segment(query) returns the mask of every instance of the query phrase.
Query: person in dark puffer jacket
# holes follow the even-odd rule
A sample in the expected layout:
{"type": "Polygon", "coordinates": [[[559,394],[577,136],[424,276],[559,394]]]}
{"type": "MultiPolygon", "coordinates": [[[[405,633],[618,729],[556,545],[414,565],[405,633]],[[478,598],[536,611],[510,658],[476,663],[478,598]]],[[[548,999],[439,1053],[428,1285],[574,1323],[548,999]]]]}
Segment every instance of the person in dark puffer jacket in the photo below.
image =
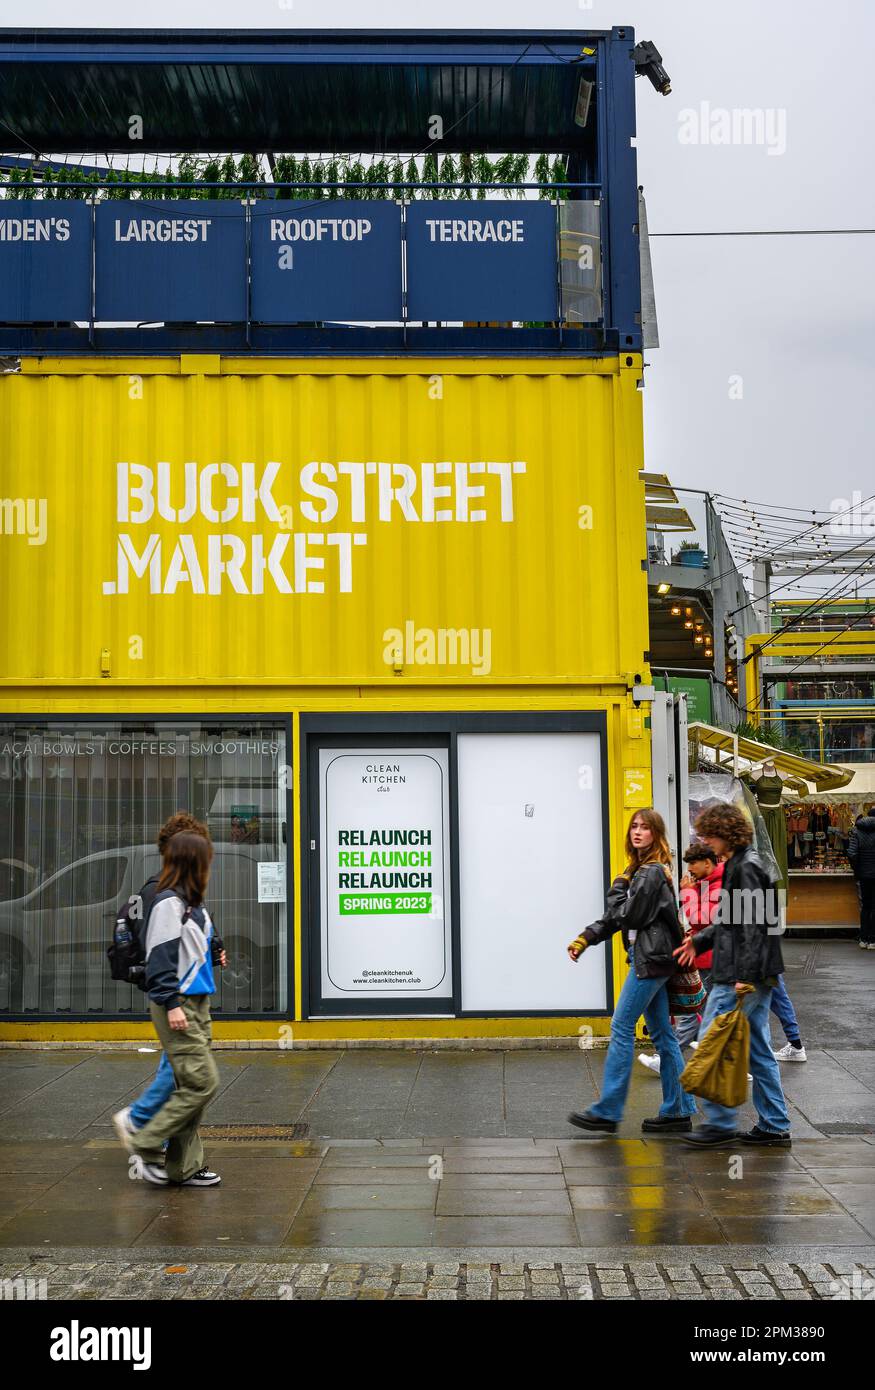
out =
{"type": "Polygon", "coordinates": [[[860,902],[860,931],[859,944],[863,949],[875,950],[875,807],[870,807],[866,815],[858,818],[850,838],[848,856],[858,887],[860,902]]]}
{"type": "Polygon", "coordinates": [[[750,1068],[758,1122],[749,1133],[738,1134],[735,1109],[703,1099],[706,1124],[682,1139],[698,1147],[717,1147],[738,1141],[762,1147],[791,1148],[790,1123],[777,1062],[770,1047],[769,1016],[772,994],[784,969],[780,943],[781,923],[777,889],[752,846],[753,826],[737,807],[722,802],[702,810],[695,823],[696,836],[726,859],[720,905],[713,921],[674,953],[684,967],[689,967],[697,954],[712,948],[711,988],[698,1038],[701,1046],[716,1015],[728,1013],[740,1004],[748,1019],[750,1030],[750,1068]]]}

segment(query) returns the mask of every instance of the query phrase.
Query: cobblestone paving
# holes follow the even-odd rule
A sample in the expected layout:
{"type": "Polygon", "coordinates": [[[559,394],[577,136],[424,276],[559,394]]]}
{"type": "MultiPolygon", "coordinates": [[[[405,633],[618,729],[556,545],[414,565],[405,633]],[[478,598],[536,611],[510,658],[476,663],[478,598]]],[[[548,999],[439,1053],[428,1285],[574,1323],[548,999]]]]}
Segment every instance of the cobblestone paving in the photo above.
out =
{"type": "Polygon", "coordinates": [[[0,1264],[0,1291],[4,1300],[27,1297],[54,1300],[385,1300],[456,1301],[595,1300],[804,1301],[808,1300],[875,1301],[875,1267],[848,1262],[828,1264],[694,1260],[687,1264],[639,1261],[620,1263],[567,1262],[521,1263],[510,1261],[474,1263],[420,1261],[408,1262],[242,1263],[213,1261],[175,1265],[132,1261],[65,1263],[41,1260],[28,1264],[0,1264]]]}

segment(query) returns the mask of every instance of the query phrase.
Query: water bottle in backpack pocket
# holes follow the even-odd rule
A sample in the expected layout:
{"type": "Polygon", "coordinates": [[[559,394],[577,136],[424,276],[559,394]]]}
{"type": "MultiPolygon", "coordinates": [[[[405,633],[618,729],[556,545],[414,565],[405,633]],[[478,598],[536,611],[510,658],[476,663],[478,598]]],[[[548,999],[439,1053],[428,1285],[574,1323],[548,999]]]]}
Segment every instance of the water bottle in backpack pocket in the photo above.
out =
{"type": "Polygon", "coordinates": [[[112,979],[122,983],[137,985],[141,990],[145,990],[145,939],[146,917],[144,913],[142,895],[132,895],[119,909],[114,926],[112,940],[107,950],[112,979]]]}

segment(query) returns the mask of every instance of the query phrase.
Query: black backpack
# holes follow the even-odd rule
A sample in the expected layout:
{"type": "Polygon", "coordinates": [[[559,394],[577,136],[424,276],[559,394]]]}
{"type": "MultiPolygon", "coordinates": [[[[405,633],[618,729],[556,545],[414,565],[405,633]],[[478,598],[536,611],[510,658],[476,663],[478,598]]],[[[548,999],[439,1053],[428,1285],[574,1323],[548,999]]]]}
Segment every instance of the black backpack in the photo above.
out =
{"type": "Polygon", "coordinates": [[[122,983],[135,985],[145,992],[146,931],[149,915],[156,899],[158,879],[157,875],[146,881],[138,895],[133,895],[121,906],[117,915],[111,943],[107,949],[111,978],[122,983]]]}

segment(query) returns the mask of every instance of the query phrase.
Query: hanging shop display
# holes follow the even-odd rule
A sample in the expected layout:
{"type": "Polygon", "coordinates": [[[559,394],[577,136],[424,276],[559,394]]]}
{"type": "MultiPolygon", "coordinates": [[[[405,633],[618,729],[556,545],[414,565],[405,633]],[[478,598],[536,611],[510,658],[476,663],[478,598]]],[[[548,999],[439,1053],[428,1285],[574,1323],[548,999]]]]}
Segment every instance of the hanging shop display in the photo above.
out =
{"type": "Polygon", "coordinates": [[[772,760],[764,760],[761,769],[753,771],[749,784],[757,803],[764,822],[780,873],[780,887],[786,891],[788,884],[787,836],[782,801],[784,781],[772,760]]]}
{"type": "Polygon", "coordinates": [[[831,802],[810,798],[785,805],[784,814],[790,884],[788,923],[792,925],[842,926],[855,927],[859,926],[859,901],[856,881],[848,858],[848,848],[855,821],[867,812],[870,803],[864,799],[858,801],[838,800],[831,802]]]}

